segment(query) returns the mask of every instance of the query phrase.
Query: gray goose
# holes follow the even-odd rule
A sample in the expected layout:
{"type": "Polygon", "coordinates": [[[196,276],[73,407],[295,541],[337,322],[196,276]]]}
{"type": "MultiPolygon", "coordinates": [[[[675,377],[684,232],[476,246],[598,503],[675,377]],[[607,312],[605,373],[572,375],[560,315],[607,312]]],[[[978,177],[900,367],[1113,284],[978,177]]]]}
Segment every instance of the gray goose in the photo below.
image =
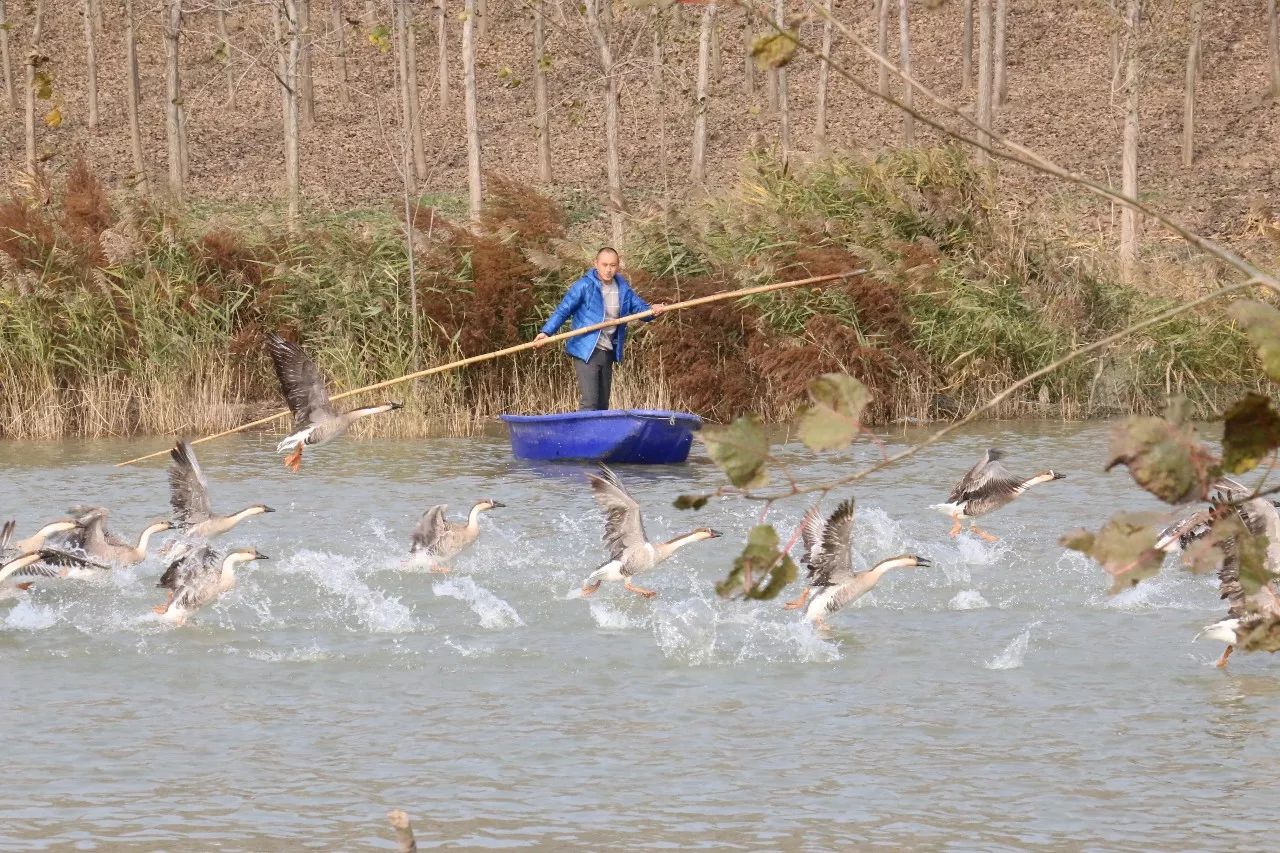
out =
{"type": "MultiPolygon", "coordinates": [[[[1004,455],[1002,451],[992,448],[987,450],[982,459],[966,474],[949,495],[946,502],[932,507],[952,517],[953,525],[949,532],[951,536],[958,536],[961,531],[961,520],[969,520],[989,513],[1006,505],[1035,485],[1065,478],[1065,476],[1050,469],[1028,478],[1020,478],[1010,473],[999,461],[1004,455]]],[[[987,541],[994,541],[999,538],[970,523],[970,531],[987,541]]]]}
{"type": "Polygon", "coordinates": [[[184,555],[170,563],[156,586],[170,590],[168,602],[152,608],[166,620],[181,626],[195,610],[209,604],[234,587],[236,580],[235,567],[241,563],[269,558],[252,548],[243,548],[231,551],[224,556],[205,543],[188,550],[184,555]]]}
{"type": "MultiPolygon", "coordinates": [[[[61,549],[45,546],[49,536],[78,528],[75,521],[64,520],[47,524],[30,537],[9,544],[17,524],[11,519],[0,528],[0,565],[14,564],[9,576],[63,577],[78,574],[84,570],[107,570],[107,566],[61,549]],[[19,562],[20,558],[35,555],[36,560],[19,562]]],[[[32,584],[26,582],[16,585],[21,589],[28,588],[32,584]]]]}
{"type": "Polygon", "coordinates": [[[285,459],[285,466],[295,473],[300,469],[304,447],[320,447],[342,436],[359,419],[403,408],[400,402],[390,402],[340,413],[333,409],[322,376],[312,359],[296,344],[286,340],[274,333],[267,333],[267,346],[282,393],[294,418],[294,432],[277,443],[277,454],[292,451],[285,459]]]}
{"type": "Polygon", "coordinates": [[[485,499],[474,504],[470,511],[466,522],[453,522],[445,518],[446,504],[432,506],[423,513],[411,536],[410,565],[427,564],[435,572],[450,572],[447,562],[473,544],[479,536],[479,515],[484,512],[506,505],[493,499],[485,499]]]}
{"type": "MultiPolygon", "coordinates": [[[[785,609],[791,610],[803,608],[812,589],[811,583],[818,572],[817,566],[823,550],[823,534],[829,522],[823,517],[819,507],[815,504],[807,510],[801,522],[800,528],[803,551],[802,562],[806,567],[806,586],[799,597],[785,604],[785,609]]],[[[850,523],[848,533],[851,547],[852,526],[850,523]]]]}
{"type": "Polygon", "coordinates": [[[720,533],[709,528],[698,528],[663,543],[650,543],[645,533],[639,504],[630,496],[616,476],[608,467],[601,465],[599,473],[588,476],[593,496],[605,515],[605,529],[603,540],[609,552],[610,559],[590,574],[580,592],[584,598],[596,592],[605,580],[623,581],[625,589],[650,599],[656,595],[655,591],[634,586],[630,580],[637,574],[650,570],[673,555],[679,549],[694,542],[719,537],[720,533]]]}
{"type": "Polygon", "coordinates": [[[30,551],[14,547],[9,547],[9,541],[17,524],[11,519],[0,528],[0,558],[0,600],[16,597],[31,587],[35,581],[29,580],[16,580],[20,578],[55,577],[61,573],[44,562],[45,554],[38,549],[30,551]]]}
{"type": "Polygon", "coordinates": [[[102,507],[77,507],[70,511],[77,521],[78,529],[68,535],[68,543],[80,549],[89,557],[105,562],[123,566],[135,565],[145,559],[150,539],[154,534],[174,529],[173,521],[161,520],[149,524],[140,534],[136,545],[132,545],[106,530],[105,523],[110,511],[102,507]]]}
{"type": "Polygon", "coordinates": [[[1228,644],[1215,665],[1224,668],[1237,643],[1256,628],[1268,622],[1280,620],[1280,598],[1277,594],[1277,583],[1280,579],[1280,512],[1272,501],[1264,498],[1253,498],[1236,507],[1236,513],[1248,532],[1255,536],[1265,536],[1268,543],[1265,558],[1267,571],[1272,579],[1248,597],[1240,580],[1240,559],[1238,543],[1234,537],[1223,540],[1219,546],[1223,554],[1223,561],[1218,572],[1221,598],[1229,604],[1227,618],[1205,627],[1198,635],[1218,640],[1228,644]]]}
{"type": "Polygon", "coordinates": [[[191,445],[185,440],[179,440],[170,451],[172,462],[169,470],[170,502],[173,509],[175,528],[183,531],[184,541],[190,543],[196,540],[211,540],[229,531],[241,521],[255,515],[274,512],[272,508],[264,504],[254,504],[229,515],[214,513],[210,503],[207,481],[191,445]]]}
{"type": "Polygon", "coordinates": [[[856,572],[853,567],[852,537],[855,508],[854,499],[845,499],[824,522],[816,506],[808,511],[802,524],[802,532],[806,545],[805,559],[808,565],[808,591],[812,596],[805,607],[805,596],[787,606],[804,607],[804,618],[820,629],[829,629],[824,619],[862,597],[877,585],[887,571],[898,568],[931,566],[930,560],[914,555],[902,555],[881,561],[868,571],[856,572]]]}

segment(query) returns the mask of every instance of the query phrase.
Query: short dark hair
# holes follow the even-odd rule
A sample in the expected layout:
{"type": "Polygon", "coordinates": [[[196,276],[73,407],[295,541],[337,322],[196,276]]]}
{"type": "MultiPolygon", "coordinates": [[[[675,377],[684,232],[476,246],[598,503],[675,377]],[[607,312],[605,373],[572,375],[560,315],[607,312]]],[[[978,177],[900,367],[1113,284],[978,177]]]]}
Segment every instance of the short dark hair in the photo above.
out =
{"type": "Polygon", "coordinates": [[[602,246],[597,252],[594,258],[597,259],[606,252],[614,254],[615,258],[620,258],[620,254],[617,250],[610,246],[602,246]]]}

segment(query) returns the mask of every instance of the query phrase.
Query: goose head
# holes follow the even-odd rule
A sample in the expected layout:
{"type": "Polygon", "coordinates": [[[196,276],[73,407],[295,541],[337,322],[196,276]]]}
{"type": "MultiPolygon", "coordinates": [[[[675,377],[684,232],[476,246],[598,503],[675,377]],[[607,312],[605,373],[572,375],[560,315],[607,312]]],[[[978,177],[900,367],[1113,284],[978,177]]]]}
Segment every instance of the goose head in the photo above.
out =
{"type": "Polygon", "coordinates": [[[245,562],[268,560],[271,559],[266,555],[261,553],[251,546],[230,551],[224,559],[224,563],[235,564],[245,562]]]}
{"type": "Polygon", "coordinates": [[[480,501],[475,505],[475,509],[479,511],[488,511],[497,508],[502,508],[507,505],[491,498],[487,498],[480,501]]]}
{"type": "Polygon", "coordinates": [[[896,568],[929,567],[933,565],[929,559],[917,555],[907,554],[886,559],[876,564],[875,569],[885,571],[896,568]]]}

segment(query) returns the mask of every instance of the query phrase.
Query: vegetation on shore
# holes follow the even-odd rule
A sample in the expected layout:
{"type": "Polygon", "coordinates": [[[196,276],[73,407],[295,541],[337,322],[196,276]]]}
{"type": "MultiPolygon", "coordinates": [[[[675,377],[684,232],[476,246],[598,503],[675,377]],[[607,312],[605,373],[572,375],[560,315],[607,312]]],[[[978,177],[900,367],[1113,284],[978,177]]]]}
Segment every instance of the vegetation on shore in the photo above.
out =
{"type": "MultiPolygon", "coordinates": [[[[89,168],[78,164],[62,187],[28,184],[0,206],[0,436],[12,438],[211,432],[280,407],[261,340],[268,329],[300,339],[342,390],[530,339],[568,282],[585,268],[603,230],[598,220],[495,175],[482,227],[476,234],[450,221],[448,204],[422,202],[413,215],[416,279],[411,290],[402,221],[389,211],[352,211],[311,217],[293,237],[270,211],[187,209],[110,197],[89,168]],[[413,347],[413,304],[417,305],[421,344],[413,347]]],[[[872,422],[949,417],[1017,378],[1171,303],[1113,281],[1103,264],[1060,249],[1046,235],[1006,217],[962,151],[941,148],[900,151],[869,162],[842,156],[786,173],[766,159],[748,164],[741,182],[721,197],[639,219],[623,257],[637,287],[650,300],[672,301],[744,285],[864,267],[870,272],[838,286],[789,291],[707,306],[662,319],[638,333],[614,405],[686,408],[721,422],[748,410],[775,421],[790,417],[814,374],[844,370],[873,389],[872,422]]],[[[1158,410],[1170,389],[1180,389],[1202,414],[1217,412],[1226,398],[1256,384],[1245,339],[1221,312],[1208,311],[1156,325],[1099,358],[1072,363],[1002,407],[997,414],[1084,417],[1158,410]]],[[[574,406],[573,377],[561,354],[545,350],[429,378],[391,395],[406,400],[407,416],[369,425],[368,430],[405,435],[469,432],[502,411],[550,411],[574,406]]]]}

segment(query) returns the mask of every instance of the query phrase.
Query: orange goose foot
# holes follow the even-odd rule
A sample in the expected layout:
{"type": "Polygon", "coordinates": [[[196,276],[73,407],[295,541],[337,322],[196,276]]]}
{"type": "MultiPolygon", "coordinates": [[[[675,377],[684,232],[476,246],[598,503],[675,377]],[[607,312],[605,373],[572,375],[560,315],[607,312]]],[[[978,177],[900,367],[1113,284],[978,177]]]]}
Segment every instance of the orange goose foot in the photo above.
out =
{"type": "Polygon", "coordinates": [[[601,588],[602,581],[598,580],[593,583],[588,584],[584,584],[580,591],[580,596],[584,598],[589,597],[601,588]]]}
{"type": "Polygon", "coordinates": [[[1224,650],[1222,654],[1215,664],[1216,668],[1225,668],[1227,665],[1228,659],[1233,651],[1235,646],[1229,645],[1224,650]]]}
{"type": "Polygon", "coordinates": [[[632,585],[628,579],[624,583],[624,589],[640,595],[647,599],[650,599],[656,596],[656,591],[638,587],[632,585]]]}
{"type": "Polygon", "coordinates": [[[808,598],[810,591],[809,589],[805,589],[799,597],[785,603],[783,607],[787,610],[795,610],[803,608],[808,598]]]}
{"type": "Polygon", "coordinates": [[[290,470],[295,473],[299,472],[302,460],[304,444],[300,442],[295,449],[284,461],[284,465],[290,470]]]}

